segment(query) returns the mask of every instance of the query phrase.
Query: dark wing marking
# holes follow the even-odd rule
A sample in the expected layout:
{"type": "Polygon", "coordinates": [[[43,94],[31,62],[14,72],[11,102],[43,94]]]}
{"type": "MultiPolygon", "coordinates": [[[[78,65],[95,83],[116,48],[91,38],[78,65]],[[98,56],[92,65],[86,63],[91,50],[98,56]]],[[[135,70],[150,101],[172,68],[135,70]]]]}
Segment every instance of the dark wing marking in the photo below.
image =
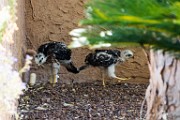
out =
{"type": "Polygon", "coordinates": [[[65,46],[63,45],[65,44],[61,44],[59,43],[54,45],[50,47],[49,47],[48,51],[48,55],[52,55],[53,56],[58,60],[70,60],[71,58],[71,50],[69,49],[65,46]]]}
{"type": "Polygon", "coordinates": [[[71,50],[67,48],[66,44],[62,42],[48,42],[50,43],[46,43],[42,45],[38,48],[38,53],[40,52],[44,54],[46,56],[50,56],[51,58],[54,57],[55,59],[62,60],[70,60],[71,58],[71,50]]]}
{"type": "Polygon", "coordinates": [[[111,54],[107,53],[107,51],[96,51],[95,53],[91,53],[88,55],[87,56],[85,60],[86,64],[89,64],[93,66],[100,66],[107,67],[111,65],[116,63],[117,62],[117,58],[115,57],[111,54]]]}
{"type": "Polygon", "coordinates": [[[47,43],[42,45],[38,48],[37,52],[38,51],[39,54],[40,52],[44,54],[46,56],[47,56],[47,52],[49,45],[49,43],[47,43]]]}
{"type": "Polygon", "coordinates": [[[120,52],[121,54],[120,50],[107,50],[102,49],[98,50],[95,50],[95,53],[102,52],[107,52],[105,53],[110,54],[113,55],[115,57],[120,57],[120,52]]]}

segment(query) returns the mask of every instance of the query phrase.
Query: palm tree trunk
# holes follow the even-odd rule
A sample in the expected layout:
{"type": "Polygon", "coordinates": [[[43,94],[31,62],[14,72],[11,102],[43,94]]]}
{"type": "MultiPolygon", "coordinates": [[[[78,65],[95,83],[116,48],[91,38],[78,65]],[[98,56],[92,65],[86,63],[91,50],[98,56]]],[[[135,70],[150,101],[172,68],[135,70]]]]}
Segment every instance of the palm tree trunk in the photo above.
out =
{"type": "Polygon", "coordinates": [[[149,65],[150,73],[150,83],[146,91],[146,92],[147,112],[146,117],[147,120],[157,120],[161,119],[165,120],[167,119],[176,120],[180,120],[180,61],[174,58],[174,57],[167,53],[160,50],[156,51],[151,50],[150,53],[150,61],[149,65]]]}

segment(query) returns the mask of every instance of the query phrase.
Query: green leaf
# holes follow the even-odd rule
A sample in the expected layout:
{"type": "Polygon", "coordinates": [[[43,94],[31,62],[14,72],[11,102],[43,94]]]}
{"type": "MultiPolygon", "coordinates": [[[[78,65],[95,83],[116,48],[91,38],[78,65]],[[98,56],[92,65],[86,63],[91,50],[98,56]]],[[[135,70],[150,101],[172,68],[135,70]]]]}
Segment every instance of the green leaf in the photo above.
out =
{"type": "Polygon", "coordinates": [[[110,43],[113,45],[122,45],[120,46],[127,45],[133,46],[142,45],[150,45],[154,49],[162,49],[166,51],[174,52],[177,56],[180,52],[180,41],[179,37],[180,33],[180,0],[112,0],[114,1],[108,0],[90,0],[86,5],[86,13],[89,15],[85,19],[80,21],[80,25],[86,26],[91,26],[91,30],[87,27],[87,32],[85,32],[81,35],[87,37],[90,45],[93,45],[101,43],[110,43]],[[103,37],[100,35],[102,31],[108,31],[109,29],[113,34],[109,36],[107,35],[103,37]]]}

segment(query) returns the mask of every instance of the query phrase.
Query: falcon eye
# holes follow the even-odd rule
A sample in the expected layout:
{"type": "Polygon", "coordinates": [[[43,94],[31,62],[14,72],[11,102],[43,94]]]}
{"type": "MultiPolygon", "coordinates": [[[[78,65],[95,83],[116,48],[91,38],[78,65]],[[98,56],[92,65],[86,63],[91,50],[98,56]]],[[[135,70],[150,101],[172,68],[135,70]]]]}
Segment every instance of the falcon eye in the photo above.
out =
{"type": "Polygon", "coordinates": [[[38,54],[34,56],[37,58],[40,58],[41,56],[42,55],[38,54]]]}
{"type": "Polygon", "coordinates": [[[131,54],[127,54],[127,57],[132,57],[132,55],[131,54]]]}

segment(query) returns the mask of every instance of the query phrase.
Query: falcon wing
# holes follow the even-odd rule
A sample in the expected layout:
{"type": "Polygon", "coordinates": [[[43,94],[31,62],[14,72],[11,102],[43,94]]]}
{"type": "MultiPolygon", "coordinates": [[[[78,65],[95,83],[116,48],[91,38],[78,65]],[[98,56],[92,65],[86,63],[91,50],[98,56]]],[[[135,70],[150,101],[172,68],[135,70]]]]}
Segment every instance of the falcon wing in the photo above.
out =
{"type": "Polygon", "coordinates": [[[51,43],[46,43],[42,45],[38,48],[37,52],[38,50],[38,53],[43,53],[46,57],[47,55],[48,48],[50,44],[51,43]]]}
{"type": "Polygon", "coordinates": [[[110,65],[115,63],[116,59],[114,59],[113,55],[109,54],[105,51],[101,51],[103,52],[97,52],[93,54],[92,53],[88,60],[89,64],[90,64],[94,66],[99,66],[108,67],[110,65]]]}
{"type": "Polygon", "coordinates": [[[49,56],[53,56],[55,59],[60,60],[70,60],[71,58],[71,50],[67,48],[67,47],[64,43],[60,42],[56,42],[58,43],[55,43],[50,46],[49,47],[47,53],[49,56]]]}
{"type": "Polygon", "coordinates": [[[103,52],[107,52],[105,53],[110,54],[114,56],[115,57],[120,57],[120,53],[122,53],[118,50],[110,50],[98,49],[100,50],[95,50],[95,53],[103,52]]]}

